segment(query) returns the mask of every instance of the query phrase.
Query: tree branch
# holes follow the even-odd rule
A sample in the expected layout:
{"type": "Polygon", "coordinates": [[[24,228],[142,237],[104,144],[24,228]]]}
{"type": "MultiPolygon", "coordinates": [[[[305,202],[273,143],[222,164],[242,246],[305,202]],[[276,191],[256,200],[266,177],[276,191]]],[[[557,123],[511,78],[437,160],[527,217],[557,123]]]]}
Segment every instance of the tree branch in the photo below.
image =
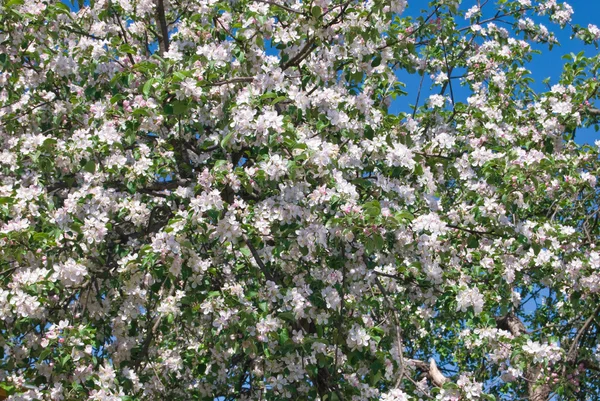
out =
{"type": "Polygon", "coordinates": [[[157,22],[160,27],[161,32],[158,36],[159,44],[159,54],[162,55],[169,50],[169,43],[168,26],[165,15],[164,2],[163,0],[157,0],[156,9],[156,16],[157,22]]]}
{"type": "Polygon", "coordinates": [[[252,243],[247,239],[244,239],[245,243],[248,247],[254,259],[263,273],[267,279],[271,281],[276,282],[275,278],[271,273],[262,260],[256,249],[252,243]]]}
{"type": "Polygon", "coordinates": [[[575,336],[567,354],[567,361],[571,363],[575,361],[577,356],[578,350],[578,344],[581,338],[585,333],[588,329],[593,320],[597,317],[600,310],[600,304],[586,320],[575,336]]]}
{"type": "Polygon", "coordinates": [[[429,363],[424,361],[411,359],[407,360],[407,364],[414,366],[418,369],[425,373],[428,379],[437,387],[441,387],[450,380],[442,374],[433,358],[430,358],[429,363]]]}
{"type": "MultiPolygon", "coordinates": [[[[540,384],[538,385],[542,375],[542,369],[540,365],[529,365],[523,374],[527,382],[529,401],[547,401],[551,392],[550,386],[546,383],[540,384]]],[[[498,328],[510,331],[515,337],[522,335],[527,333],[526,327],[518,316],[511,312],[505,316],[495,318],[496,322],[498,328]]]]}
{"type": "Polygon", "coordinates": [[[403,341],[402,341],[400,324],[397,313],[395,307],[391,301],[387,292],[381,283],[381,282],[377,276],[375,276],[375,282],[378,288],[384,296],[385,299],[389,306],[392,313],[394,320],[393,330],[394,329],[395,340],[399,358],[399,369],[395,385],[395,388],[399,388],[404,375],[405,365],[404,367],[403,345],[403,341]]]}
{"type": "Polygon", "coordinates": [[[238,83],[252,82],[254,79],[254,77],[237,77],[226,80],[209,83],[206,84],[209,86],[220,86],[229,84],[238,83]]]}

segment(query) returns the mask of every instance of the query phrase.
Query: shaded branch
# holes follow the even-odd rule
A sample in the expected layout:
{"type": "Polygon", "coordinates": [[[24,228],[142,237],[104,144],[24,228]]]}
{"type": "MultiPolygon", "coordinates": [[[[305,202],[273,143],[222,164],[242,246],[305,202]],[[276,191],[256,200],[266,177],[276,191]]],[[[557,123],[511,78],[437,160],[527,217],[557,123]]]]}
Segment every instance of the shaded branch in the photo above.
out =
{"type": "Polygon", "coordinates": [[[160,34],[158,35],[159,47],[159,51],[160,55],[162,55],[169,50],[169,44],[168,26],[165,15],[164,2],[163,0],[157,0],[156,9],[156,16],[157,22],[160,28],[160,34]]]}
{"type": "Polygon", "coordinates": [[[395,339],[399,360],[399,369],[395,385],[395,388],[399,388],[404,375],[405,366],[404,362],[403,349],[403,341],[402,341],[400,324],[396,309],[391,300],[387,292],[381,283],[378,277],[375,277],[375,282],[378,288],[384,296],[385,299],[389,306],[393,316],[394,320],[393,330],[394,330],[395,339]]]}
{"type": "Polygon", "coordinates": [[[267,279],[271,281],[276,282],[275,278],[274,277],[264,263],[261,258],[253,244],[247,239],[244,239],[245,243],[248,247],[254,259],[263,273],[267,279]]]}
{"type": "Polygon", "coordinates": [[[575,336],[567,354],[567,362],[574,362],[576,359],[578,351],[579,342],[581,338],[587,331],[589,327],[593,320],[597,317],[600,312],[600,304],[586,320],[575,336]]]}
{"type": "MultiPolygon", "coordinates": [[[[530,401],[548,401],[551,392],[551,388],[547,383],[539,384],[541,378],[543,373],[542,366],[538,365],[529,365],[524,373],[524,377],[528,382],[527,386],[528,396],[530,401]]],[[[504,316],[495,318],[496,322],[498,328],[509,331],[516,337],[527,333],[526,327],[519,317],[512,312],[504,316]]]]}
{"type": "Polygon", "coordinates": [[[205,85],[212,86],[220,86],[229,84],[238,83],[252,82],[254,79],[254,77],[237,77],[226,80],[209,83],[205,85]]]}

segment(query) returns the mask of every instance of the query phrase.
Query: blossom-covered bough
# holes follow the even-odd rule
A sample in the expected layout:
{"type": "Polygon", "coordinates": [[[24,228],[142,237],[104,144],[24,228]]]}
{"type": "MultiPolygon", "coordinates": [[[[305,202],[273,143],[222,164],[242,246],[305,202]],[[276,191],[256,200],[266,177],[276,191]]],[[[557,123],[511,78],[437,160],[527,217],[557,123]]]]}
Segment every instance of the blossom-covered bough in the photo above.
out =
{"type": "Polygon", "coordinates": [[[563,73],[543,91],[533,91],[527,66],[538,43],[555,45],[554,29],[568,29],[575,40],[593,44],[600,38],[598,27],[570,25],[571,7],[553,0],[456,1],[415,1],[412,7],[427,7],[417,19],[404,16],[405,0],[221,0],[103,0],[72,6],[57,1],[1,0],[0,25],[0,385],[12,400],[368,400],[583,399],[600,394],[600,284],[598,146],[576,145],[576,129],[598,123],[598,57],[570,56],[563,73]],[[391,114],[390,101],[405,94],[398,77],[414,74],[421,83],[419,93],[410,93],[414,108],[391,114]]]}

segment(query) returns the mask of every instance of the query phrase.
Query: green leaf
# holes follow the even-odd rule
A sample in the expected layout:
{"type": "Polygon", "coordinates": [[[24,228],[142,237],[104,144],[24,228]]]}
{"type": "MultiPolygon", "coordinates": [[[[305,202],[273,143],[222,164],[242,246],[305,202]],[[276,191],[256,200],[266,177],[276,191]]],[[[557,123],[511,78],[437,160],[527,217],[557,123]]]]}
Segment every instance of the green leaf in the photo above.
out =
{"type": "Polygon", "coordinates": [[[406,210],[403,210],[394,214],[395,218],[400,222],[404,222],[405,221],[410,222],[414,220],[414,216],[410,211],[406,210]]]}
{"type": "Polygon", "coordinates": [[[376,217],[380,215],[381,213],[381,207],[380,202],[375,200],[375,201],[368,202],[363,205],[363,209],[365,213],[366,214],[372,217],[376,217]]]}
{"type": "Polygon", "coordinates": [[[335,392],[333,392],[329,394],[329,396],[328,400],[331,401],[340,401],[340,400],[338,396],[335,392]]]}
{"type": "Polygon", "coordinates": [[[322,11],[320,7],[318,6],[313,6],[312,11],[311,9],[312,16],[316,19],[320,18],[322,14],[322,11]]]}
{"type": "Polygon", "coordinates": [[[175,82],[179,82],[185,80],[188,76],[183,72],[181,71],[177,71],[173,73],[173,76],[178,79],[176,79],[175,82]]]}
{"type": "Polygon", "coordinates": [[[44,141],[42,146],[46,148],[49,148],[56,144],[57,144],[58,141],[54,138],[46,138],[44,141]]]}
{"type": "Polygon", "coordinates": [[[286,330],[285,328],[281,330],[279,334],[279,341],[281,345],[285,344],[289,339],[290,338],[287,329],[286,330]]]}
{"type": "Polygon", "coordinates": [[[66,4],[61,2],[58,2],[53,4],[53,5],[55,8],[59,8],[70,13],[71,11],[68,5],[66,4]]]}
{"type": "Polygon", "coordinates": [[[284,313],[279,313],[278,316],[280,318],[289,321],[295,321],[295,317],[293,313],[294,312],[282,312],[284,313]]]}
{"type": "Polygon", "coordinates": [[[157,64],[147,61],[142,61],[137,63],[131,68],[134,70],[146,73],[147,72],[154,70],[157,68],[157,64]]]}
{"type": "Polygon", "coordinates": [[[173,102],[173,114],[176,115],[182,115],[188,111],[189,107],[189,106],[186,102],[180,101],[177,101],[173,102]]]}
{"type": "Polygon", "coordinates": [[[71,355],[69,354],[67,354],[60,358],[60,363],[63,367],[68,363],[71,358],[71,355]]]}
{"type": "Polygon", "coordinates": [[[273,106],[274,105],[280,102],[284,101],[288,99],[286,96],[280,96],[276,98],[272,101],[273,106]]]}
{"type": "Polygon", "coordinates": [[[122,94],[116,94],[118,95],[114,95],[110,100],[111,104],[115,104],[122,100],[127,99],[125,98],[127,97],[122,94]]]}
{"type": "Polygon", "coordinates": [[[83,170],[89,173],[95,173],[96,170],[96,166],[94,161],[92,160],[88,160],[83,167],[83,170]]]}
{"type": "Polygon", "coordinates": [[[468,238],[468,243],[467,241],[468,248],[477,248],[479,244],[479,240],[477,236],[475,235],[473,235],[468,238]]]}
{"type": "Polygon", "coordinates": [[[377,55],[373,60],[371,64],[371,65],[373,68],[378,67],[381,63],[382,59],[381,55],[377,55]]]}
{"type": "Polygon", "coordinates": [[[135,49],[128,44],[121,44],[123,45],[119,46],[119,51],[126,54],[130,54],[135,55],[136,53],[135,49]]]}
{"type": "Polygon", "coordinates": [[[459,388],[459,386],[455,383],[450,381],[443,384],[442,388],[449,390],[458,390],[459,388]]]}
{"type": "Polygon", "coordinates": [[[148,97],[153,85],[156,81],[156,79],[154,78],[150,78],[144,85],[142,91],[145,96],[148,97]]]}
{"type": "Polygon", "coordinates": [[[382,372],[380,369],[373,377],[372,375],[371,381],[371,385],[374,386],[381,380],[382,376],[382,372]]]}
{"type": "Polygon", "coordinates": [[[231,139],[232,135],[233,135],[233,131],[231,131],[222,139],[220,144],[222,148],[226,148],[231,139]]]}
{"type": "Polygon", "coordinates": [[[15,8],[16,7],[24,4],[24,0],[10,0],[5,3],[4,7],[7,9],[15,8]]]}
{"type": "Polygon", "coordinates": [[[50,356],[52,352],[52,349],[48,347],[44,349],[43,350],[39,356],[39,360],[43,360],[42,361],[48,358],[48,356],[50,356]]]}

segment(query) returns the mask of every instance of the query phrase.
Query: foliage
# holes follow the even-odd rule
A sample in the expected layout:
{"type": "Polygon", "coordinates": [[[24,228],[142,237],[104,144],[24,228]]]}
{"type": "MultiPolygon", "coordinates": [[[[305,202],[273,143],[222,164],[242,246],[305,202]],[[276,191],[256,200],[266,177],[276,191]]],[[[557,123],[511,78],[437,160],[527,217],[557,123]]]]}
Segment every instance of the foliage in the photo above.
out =
{"type": "Polygon", "coordinates": [[[599,391],[599,295],[600,289],[598,147],[574,144],[576,129],[597,124],[598,57],[570,54],[558,84],[536,93],[527,67],[540,43],[552,47],[557,40],[548,27],[572,29],[573,39],[595,45],[600,29],[570,25],[571,7],[555,1],[500,0],[495,4],[440,0],[430,3],[417,19],[404,16],[405,0],[185,0],[99,0],[73,7],[57,1],[4,0],[0,12],[0,380],[11,400],[200,400],[225,399],[416,400],[582,399],[599,391]],[[388,110],[393,99],[405,95],[400,75],[415,74],[422,83],[413,109],[395,115],[388,110]]]}

